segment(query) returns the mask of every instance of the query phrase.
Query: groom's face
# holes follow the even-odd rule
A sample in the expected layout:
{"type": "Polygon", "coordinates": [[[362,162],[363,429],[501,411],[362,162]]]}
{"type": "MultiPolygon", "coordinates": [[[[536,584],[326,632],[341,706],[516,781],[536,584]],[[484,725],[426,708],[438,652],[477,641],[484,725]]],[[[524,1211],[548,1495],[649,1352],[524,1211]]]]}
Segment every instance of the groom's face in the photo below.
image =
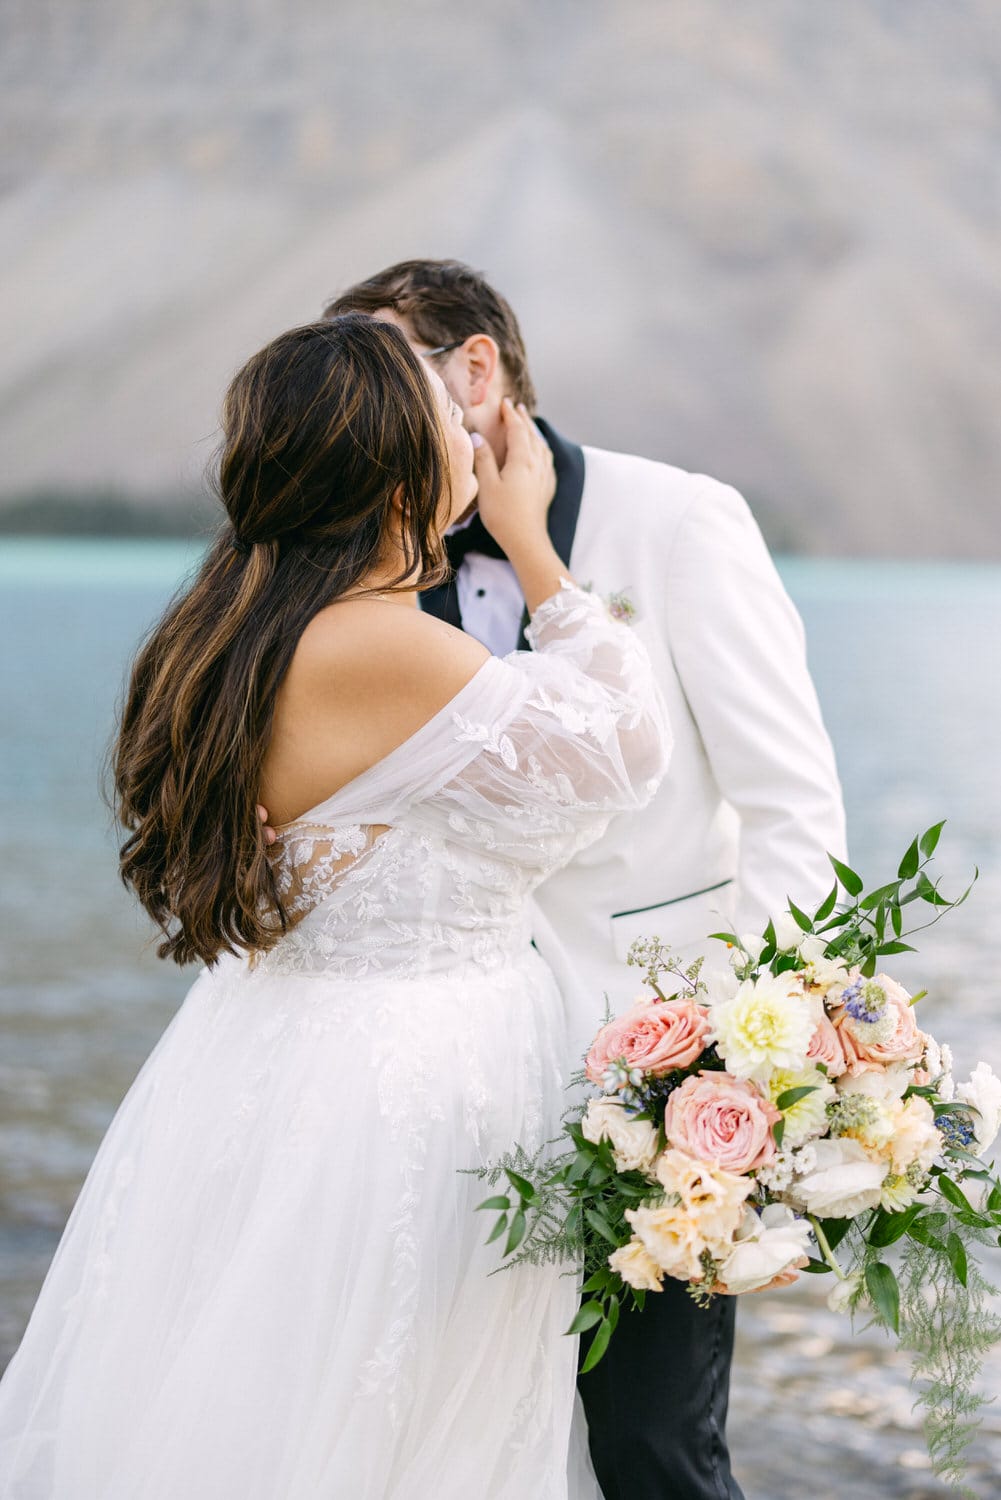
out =
{"type": "Polygon", "coordinates": [[[467,428],[471,431],[478,431],[490,438],[490,428],[506,388],[495,342],[488,335],[473,335],[454,348],[438,354],[431,352],[426,342],[420,339],[407,319],[391,308],[382,308],[371,315],[378,320],[393,324],[401,330],[412,348],[442,380],[450,395],[461,407],[467,428]]]}

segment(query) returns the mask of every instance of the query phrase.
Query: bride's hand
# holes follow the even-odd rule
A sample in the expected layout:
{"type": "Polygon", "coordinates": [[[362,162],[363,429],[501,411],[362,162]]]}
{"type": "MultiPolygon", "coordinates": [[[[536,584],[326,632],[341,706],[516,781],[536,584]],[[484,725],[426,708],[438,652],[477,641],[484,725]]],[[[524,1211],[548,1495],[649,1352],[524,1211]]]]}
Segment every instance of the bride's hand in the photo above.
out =
{"type": "Polygon", "coordinates": [[[506,440],[506,454],[503,467],[499,469],[490,446],[484,441],[474,450],[474,467],[478,482],[478,503],[480,515],[489,533],[509,555],[522,547],[546,536],[546,516],[555,491],[556,483],[552,453],[524,405],[516,406],[506,397],[501,408],[506,440]]]}

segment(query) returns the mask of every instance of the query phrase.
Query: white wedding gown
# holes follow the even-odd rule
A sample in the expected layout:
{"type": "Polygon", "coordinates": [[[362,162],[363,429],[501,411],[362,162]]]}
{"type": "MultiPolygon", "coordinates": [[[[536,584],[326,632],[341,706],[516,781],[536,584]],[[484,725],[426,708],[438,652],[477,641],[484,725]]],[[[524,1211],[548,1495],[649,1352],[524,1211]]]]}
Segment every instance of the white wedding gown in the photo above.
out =
{"type": "Polygon", "coordinates": [[[527,895],[548,874],[601,834],[613,812],[644,805],[665,767],[669,736],[643,647],[592,595],[567,585],[533,619],[533,651],[488,660],[457,696],[395,751],[282,832],[282,875],[298,924],[256,963],[228,957],[200,975],[115,1116],[74,1209],[21,1346],[0,1386],[0,1495],[6,1500],[568,1500],[598,1491],[567,1476],[577,1341],[563,1335],[575,1312],[576,1279],[562,1267],[496,1269],[499,1246],[483,1244],[492,1218],[472,1211],[490,1189],[461,1171],[490,1161],[519,1141],[532,1148],[557,1132],[568,1072],[562,1005],[551,975],[528,941],[527,895]]]}

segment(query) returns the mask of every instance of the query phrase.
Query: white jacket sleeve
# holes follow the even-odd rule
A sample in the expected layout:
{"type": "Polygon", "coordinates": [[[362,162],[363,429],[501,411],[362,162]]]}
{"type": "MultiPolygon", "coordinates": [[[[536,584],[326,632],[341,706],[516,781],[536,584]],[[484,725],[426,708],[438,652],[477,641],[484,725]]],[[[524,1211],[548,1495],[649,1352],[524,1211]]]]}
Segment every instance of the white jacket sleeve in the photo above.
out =
{"type": "Polygon", "coordinates": [[[784,909],[790,896],[799,906],[819,901],[834,883],[827,852],[845,857],[845,831],[843,801],[833,752],[807,665],[803,625],[783,586],[747,504],[736,490],[708,479],[684,516],[670,556],[664,591],[667,635],[678,674],[720,791],[740,815],[737,930],[759,931],[766,917],[784,909]]]}

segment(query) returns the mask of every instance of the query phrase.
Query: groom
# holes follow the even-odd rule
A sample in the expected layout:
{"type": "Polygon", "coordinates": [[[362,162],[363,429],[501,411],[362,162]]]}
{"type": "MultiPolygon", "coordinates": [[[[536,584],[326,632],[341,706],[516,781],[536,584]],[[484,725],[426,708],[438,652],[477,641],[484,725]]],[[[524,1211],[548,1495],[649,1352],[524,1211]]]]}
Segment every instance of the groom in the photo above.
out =
{"type": "MultiPolygon", "coordinates": [[[[684,954],[713,930],[760,931],[768,914],[820,899],[832,882],[826,851],[844,854],[844,820],[838,774],[806,663],[802,628],[743,498],[725,483],[638,457],[579,446],[538,420],[555,459],[556,489],[548,520],[553,543],[570,570],[643,636],[665,695],[676,741],[669,773],[652,805],[640,813],[619,815],[606,834],[537,892],[536,944],[554,969],[567,1002],[575,1057],[583,1054],[600,1021],[603,992],[616,1009],[628,1004],[641,986],[624,961],[635,937],[656,935],[684,954]]],[[[736,1299],[720,1296],[707,1311],[695,1305],[680,1282],[669,1280],[640,1315],[625,1315],[604,1359],[578,1382],[588,1420],[591,1457],[606,1500],[738,1500],[742,1493],[731,1474],[725,1430],[736,1299]]],[[[413,260],[396,265],[347,290],[324,310],[327,317],[358,310],[398,324],[416,350],[437,369],[472,429],[505,461],[501,403],[505,395],[535,411],[535,395],[518,323],[508,303],[478,274],[458,262],[413,260]]],[[[524,646],[525,605],[510,565],[476,516],[447,537],[455,580],[423,595],[422,606],[474,635],[497,655],[524,646]]]]}

